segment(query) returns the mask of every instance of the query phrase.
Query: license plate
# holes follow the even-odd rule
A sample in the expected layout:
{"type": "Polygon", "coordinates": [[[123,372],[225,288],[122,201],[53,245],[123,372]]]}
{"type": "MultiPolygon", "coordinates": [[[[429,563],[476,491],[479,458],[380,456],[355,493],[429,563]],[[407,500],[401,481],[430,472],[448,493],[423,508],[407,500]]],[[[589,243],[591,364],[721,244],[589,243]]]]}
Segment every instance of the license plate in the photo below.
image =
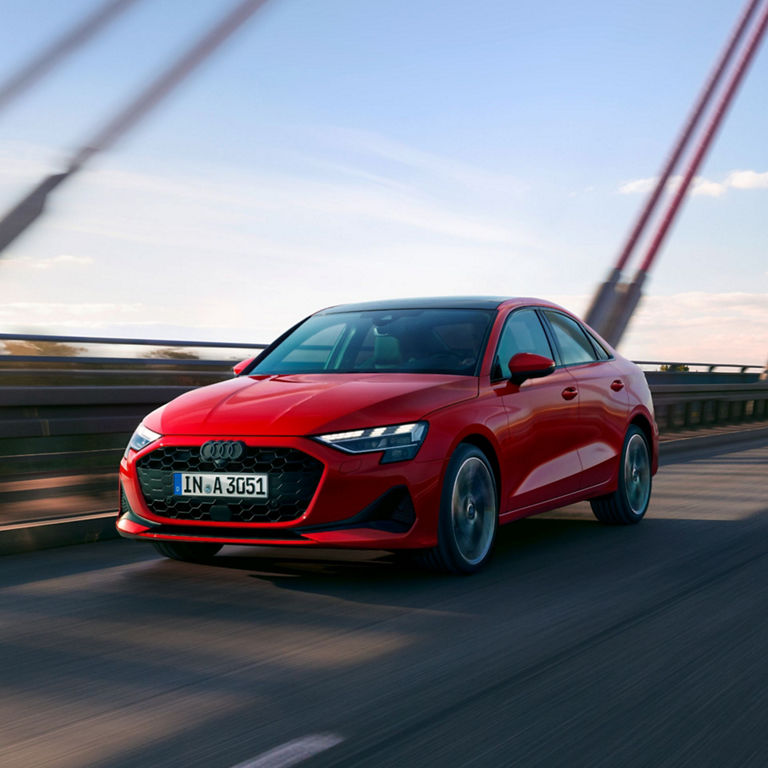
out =
{"type": "Polygon", "coordinates": [[[234,474],[218,473],[173,473],[174,495],[179,496],[204,496],[225,498],[229,497],[266,499],[268,495],[268,476],[264,474],[254,474],[238,473],[234,474]]]}

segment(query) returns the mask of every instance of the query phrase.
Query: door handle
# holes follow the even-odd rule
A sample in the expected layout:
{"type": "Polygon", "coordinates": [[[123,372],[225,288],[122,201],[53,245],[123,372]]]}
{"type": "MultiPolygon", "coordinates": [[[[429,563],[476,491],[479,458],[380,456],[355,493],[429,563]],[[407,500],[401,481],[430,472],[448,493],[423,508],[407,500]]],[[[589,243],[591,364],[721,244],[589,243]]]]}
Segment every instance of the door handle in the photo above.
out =
{"type": "Polygon", "coordinates": [[[624,386],[623,382],[619,379],[618,379],[611,381],[610,387],[613,391],[617,392],[621,390],[624,386]]]}
{"type": "Polygon", "coordinates": [[[569,386],[564,389],[561,394],[564,400],[571,400],[575,398],[578,394],[578,389],[574,386],[569,386]]]}

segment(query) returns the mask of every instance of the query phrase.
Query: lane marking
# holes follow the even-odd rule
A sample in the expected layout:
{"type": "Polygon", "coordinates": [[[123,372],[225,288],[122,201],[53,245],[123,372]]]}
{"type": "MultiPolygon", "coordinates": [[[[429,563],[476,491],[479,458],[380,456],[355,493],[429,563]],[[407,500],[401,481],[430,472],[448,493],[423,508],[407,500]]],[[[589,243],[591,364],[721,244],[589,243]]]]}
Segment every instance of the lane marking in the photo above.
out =
{"type": "Polygon", "coordinates": [[[287,768],[305,760],[342,742],[344,737],[333,734],[315,734],[299,738],[286,743],[256,757],[236,765],[231,768],[287,768]]]}

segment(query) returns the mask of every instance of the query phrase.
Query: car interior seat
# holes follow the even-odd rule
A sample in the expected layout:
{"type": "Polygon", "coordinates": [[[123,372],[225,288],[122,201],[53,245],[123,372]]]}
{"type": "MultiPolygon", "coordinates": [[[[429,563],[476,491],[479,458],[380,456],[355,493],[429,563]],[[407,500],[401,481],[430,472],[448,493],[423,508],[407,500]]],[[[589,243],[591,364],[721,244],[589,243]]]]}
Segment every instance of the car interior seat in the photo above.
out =
{"type": "Polygon", "coordinates": [[[377,333],[374,338],[374,368],[381,369],[395,368],[402,364],[402,355],[399,341],[396,337],[387,335],[381,335],[377,333]]]}

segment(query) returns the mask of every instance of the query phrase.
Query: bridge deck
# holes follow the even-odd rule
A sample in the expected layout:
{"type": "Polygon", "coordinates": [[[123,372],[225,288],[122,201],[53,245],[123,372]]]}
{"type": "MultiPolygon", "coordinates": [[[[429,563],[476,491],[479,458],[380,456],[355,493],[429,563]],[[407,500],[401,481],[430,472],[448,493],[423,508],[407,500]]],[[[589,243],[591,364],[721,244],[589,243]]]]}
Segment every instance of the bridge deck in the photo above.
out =
{"type": "Polygon", "coordinates": [[[159,559],[148,546],[121,541],[0,558],[0,645],[3,649],[0,765],[230,767],[307,734],[332,733],[344,740],[305,765],[721,766],[765,764],[768,621],[768,443],[744,450],[700,454],[666,464],[657,478],[650,516],[633,530],[595,524],[585,504],[503,528],[497,554],[487,571],[469,579],[444,578],[400,570],[386,555],[226,548],[215,566],[194,566],[159,559]]]}

